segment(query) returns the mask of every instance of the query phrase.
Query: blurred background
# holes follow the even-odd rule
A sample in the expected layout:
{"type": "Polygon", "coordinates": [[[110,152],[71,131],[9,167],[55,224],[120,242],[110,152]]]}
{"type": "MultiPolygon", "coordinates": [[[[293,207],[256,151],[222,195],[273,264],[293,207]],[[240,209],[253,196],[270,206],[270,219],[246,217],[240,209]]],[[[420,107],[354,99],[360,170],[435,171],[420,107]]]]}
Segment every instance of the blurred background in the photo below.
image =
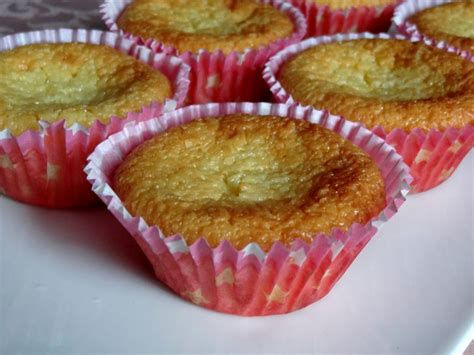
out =
{"type": "Polygon", "coordinates": [[[9,33],[28,31],[49,28],[58,28],[62,27],[71,28],[87,28],[106,29],[97,10],[98,6],[102,0],[0,0],[0,35],[11,34],[9,33]]]}

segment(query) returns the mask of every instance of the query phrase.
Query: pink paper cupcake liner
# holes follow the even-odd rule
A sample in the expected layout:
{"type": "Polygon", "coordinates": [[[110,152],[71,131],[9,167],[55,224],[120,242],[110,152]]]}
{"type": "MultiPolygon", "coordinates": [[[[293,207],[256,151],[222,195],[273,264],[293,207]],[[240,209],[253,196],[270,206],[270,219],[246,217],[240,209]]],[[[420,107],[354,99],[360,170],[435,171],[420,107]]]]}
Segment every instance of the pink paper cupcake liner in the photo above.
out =
{"type": "Polygon", "coordinates": [[[280,39],[266,46],[255,49],[250,49],[243,52],[233,52],[226,55],[220,51],[208,52],[203,50],[198,53],[185,52],[181,54],[174,48],[154,40],[134,36],[119,29],[116,21],[123,10],[133,0],[105,0],[100,9],[103,19],[110,30],[117,31],[126,36],[135,39],[139,42],[151,48],[156,52],[163,52],[180,56],[191,68],[191,84],[188,97],[188,103],[201,103],[239,101],[258,101],[266,99],[271,96],[262,78],[261,72],[266,61],[274,54],[288,45],[300,41],[306,33],[306,22],[302,14],[294,7],[282,0],[259,0],[266,4],[270,4],[288,15],[294,23],[294,33],[288,38],[280,39]]]}
{"type": "Polygon", "coordinates": [[[411,38],[422,40],[429,45],[440,48],[444,48],[450,46],[454,48],[454,52],[469,60],[474,60],[474,53],[469,52],[452,46],[445,42],[434,39],[421,33],[416,25],[408,20],[414,14],[427,8],[433,7],[453,1],[443,0],[411,0],[409,1],[405,1],[396,7],[392,21],[395,24],[397,31],[411,38]]]}
{"type": "Polygon", "coordinates": [[[85,170],[95,192],[136,240],[151,263],[158,278],[177,294],[198,305],[221,312],[250,316],[286,313],[305,307],[326,295],[381,225],[396,213],[408,193],[410,177],[406,166],[394,149],[377,136],[360,125],[309,107],[262,103],[218,103],[203,105],[189,106],[154,119],[128,126],[99,145],[92,155],[88,157],[89,163],[85,170]],[[385,181],[386,207],[365,225],[355,224],[345,233],[335,228],[330,235],[316,234],[311,244],[296,239],[289,248],[278,242],[273,245],[269,252],[265,252],[255,243],[250,243],[241,250],[236,250],[228,241],[224,241],[216,248],[211,248],[203,237],[189,246],[180,235],[165,236],[158,226],[150,226],[139,216],[131,215],[113,189],[112,180],[115,170],[131,150],[160,132],[201,117],[220,116],[234,113],[243,113],[261,115],[272,115],[306,120],[334,131],[366,151],[376,162],[385,181]]]}
{"type": "MultiPolygon", "coordinates": [[[[446,180],[453,172],[473,146],[474,142],[474,125],[468,124],[461,128],[450,128],[444,132],[433,129],[428,132],[424,132],[420,129],[415,129],[408,133],[401,129],[397,129],[387,132],[379,125],[372,130],[388,143],[394,146],[405,162],[411,169],[411,174],[413,178],[412,187],[412,192],[420,192],[431,189],[446,180]]],[[[363,34],[349,34],[312,38],[288,47],[278,53],[267,62],[264,71],[264,78],[273,94],[275,100],[281,103],[292,104],[296,103],[295,99],[289,95],[279,82],[277,77],[281,66],[295,55],[309,48],[320,44],[364,38],[398,38],[415,42],[419,40],[415,38],[408,39],[403,36],[397,35],[361,33],[363,34]]],[[[437,46],[439,48],[455,54],[456,49],[450,46],[437,46]]]]}
{"type": "Polygon", "coordinates": [[[125,118],[111,117],[108,124],[104,124],[97,120],[88,128],[75,124],[67,128],[63,119],[51,124],[45,121],[39,121],[38,131],[27,131],[15,137],[8,129],[0,130],[0,192],[12,198],[26,203],[56,208],[88,205],[99,201],[91,191],[83,171],[87,157],[94,149],[96,145],[112,134],[120,130],[127,124],[133,121],[139,121],[155,117],[163,111],[170,110],[182,105],[187,94],[189,83],[189,68],[181,59],[163,54],[154,54],[152,51],[114,33],[91,30],[56,29],[15,34],[0,38],[0,52],[20,46],[36,43],[51,43],[78,42],[107,45],[147,63],[167,76],[172,83],[174,95],[163,103],[152,103],[142,108],[141,112],[131,112],[125,118]]]}
{"type": "Polygon", "coordinates": [[[396,5],[400,0],[386,6],[372,7],[355,7],[348,9],[332,9],[328,6],[321,6],[309,0],[287,0],[294,6],[302,12],[307,22],[307,30],[305,38],[341,33],[364,32],[369,32],[376,33],[388,31],[391,24],[391,19],[396,5]]]}

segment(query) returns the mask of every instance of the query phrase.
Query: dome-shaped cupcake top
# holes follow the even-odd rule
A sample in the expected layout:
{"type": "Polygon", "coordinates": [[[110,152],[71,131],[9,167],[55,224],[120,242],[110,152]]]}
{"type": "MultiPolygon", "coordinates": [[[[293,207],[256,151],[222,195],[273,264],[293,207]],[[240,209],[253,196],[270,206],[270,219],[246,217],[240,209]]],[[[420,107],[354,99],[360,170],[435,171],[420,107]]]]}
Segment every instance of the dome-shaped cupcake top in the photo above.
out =
{"type": "Polygon", "coordinates": [[[118,27],[125,32],[147,39],[152,38],[165,45],[173,47],[182,52],[190,51],[195,53],[202,49],[209,51],[221,50],[226,54],[232,51],[243,51],[249,48],[253,49],[268,45],[279,39],[290,37],[294,29],[293,24],[289,16],[270,5],[253,0],[135,0],[127,6],[117,20],[118,27]]]}
{"type": "Polygon", "coordinates": [[[299,53],[282,65],[278,76],[281,86],[295,101],[322,109],[326,109],[335,114],[341,115],[348,119],[362,122],[371,128],[380,125],[387,130],[399,128],[409,131],[415,128],[428,130],[432,128],[443,130],[449,127],[461,127],[474,121],[474,64],[456,55],[427,46],[422,43],[396,39],[359,39],[318,45],[299,53]]]}
{"type": "Polygon", "coordinates": [[[362,150],[333,132],[305,121],[271,116],[233,115],[200,119],[172,129],[156,136],[140,146],[127,157],[115,173],[114,189],[130,213],[142,217],[150,225],[158,225],[166,235],[181,234],[189,245],[202,236],[214,247],[224,239],[229,240],[237,249],[255,241],[267,251],[275,241],[279,241],[288,245],[297,238],[310,242],[317,233],[331,233],[333,228],[347,229],[355,222],[365,224],[385,207],[384,184],[376,163],[362,150]]]}
{"type": "Polygon", "coordinates": [[[457,2],[447,3],[438,6],[427,8],[411,16],[408,21],[416,25],[418,29],[422,34],[440,41],[445,41],[450,44],[463,50],[474,53],[474,1],[457,2]]]}
{"type": "Polygon", "coordinates": [[[146,64],[107,46],[79,43],[50,44],[35,44],[19,47],[8,51],[0,52],[0,130],[7,128],[14,134],[19,134],[29,129],[38,130],[38,120],[44,120],[52,122],[65,118],[67,126],[78,123],[88,128],[97,119],[105,123],[112,116],[124,117],[127,113],[141,110],[143,106],[156,102],[161,102],[172,96],[171,84],[166,77],[146,64]]]}

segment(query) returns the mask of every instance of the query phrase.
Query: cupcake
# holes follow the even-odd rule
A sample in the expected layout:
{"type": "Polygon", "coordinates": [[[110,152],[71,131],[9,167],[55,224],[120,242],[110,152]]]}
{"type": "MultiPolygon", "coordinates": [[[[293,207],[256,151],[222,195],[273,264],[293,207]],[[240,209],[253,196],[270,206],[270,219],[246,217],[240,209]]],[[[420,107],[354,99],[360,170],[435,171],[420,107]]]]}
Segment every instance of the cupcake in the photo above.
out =
{"type": "Polygon", "coordinates": [[[380,223],[395,213],[408,190],[407,168],[393,149],[369,131],[356,124],[304,107],[266,104],[233,103],[192,106],[165,114],[158,120],[151,120],[129,126],[106,141],[90,157],[86,171],[95,191],[113,213],[136,239],[151,262],[158,278],[179,295],[199,305],[219,311],[243,315],[259,315],[284,313],[301,308],[324,296],[338,279],[375,232],[380,223]]]}
{"type": "Polygon", "coordinates": [[[2,163],[0,169],[0,188],[4,194],[20,201],[50,207],[67,207],[90,204],[96,201],[82,172],[87,156],[99,142],[131,121],[149,118],[161,112],[165,104],[173,106],[182,102],[186,93],[188,68],[178,59],[161,55],[153,55],[150,51],[112,33],[78,30],[37,31],[0,38],[0,153],[2,163]]]}
{"type": "Polygon", "coordinates": [[[394,18],[394,21],[400,31],[408,35],[430,39],[434,44],[443,42],[456,48],[461,52],[467,52],[470,56],[474,55],[474,2],[470,1],[461,1],[451,2],[450,1],[414,1],[404,3],[397,8],[394,18]]]}
{"type": "Polygon", "coordinates": [[[125,117],[129,112],[139,112],[143,106],[156,102],[161,103],[172,96],[171,83],[165,75],[132,57],[107,46],[85,43],[41,43],[27,45],[0,52],[0,130],[9,129],[12,134],[19,135],[28,130],[39,130],[38,120],[44,120],[51,123],[64,118],[67,127],[77,123],[89,129],[96,119],[106,124],[111,116],[125,117]]]}
{"type": "Polygon", "coordinates": [[[117,26],[125,32],[144,38],[153,38],[165,46],[174,48],[182,53],[188,51],[196,53],[200,50],[211,51],[221,50],[225,55],[235,51],[241,52],[247,49],[254,49],[268,45],[282,38],[290,37],[294,30],[293,23],[288,15],[272,6],[252,0],[245,0],[215,1],[205,2],[198,0],[179,1],[169,0],[134,0],[124,10],[117,19],[117,26]]]}
{"type": "Polygon", "coordinates": [[[413,42],[399,38],[391,38],[385,35],[376,37],[366,34],[356,36],[325,37],[306,41],[280,52],[267,64],[265,76],[278,100],[285,102],[297,102],[313,106],[361,123],[379,134],[393,144],[411,167],[416,191],[422,191],[435,186],[445,180],[452,172],[472,146],[474,117],[474,63],[446,51],[430,47],[421,42],[413,42]]]}
{"type": "Polygon", "coordinates": [[[336,227],[346,231],[354,223],[365,223],[382,210],[385,204],[384,183],[375,162],[362,150],[333,132],[305,121],[279,117],[236,114],[193,121],[158,135],[140,146],[125,159],[115,174],[113,186],[127,209],[134,215],[141,215],[149,225],[159,225],[165,235],[182,234],[187,243],[191,244],[204,235],[210,246],[217,247],[224,238],[240,249],[253,242],[257,243],[267,252],[277,240],[288,246],[296,237],[310,243],[314,234],[329,233],[336,227]]]}
{"type": "Polygon", "coordinates": [[[188,101],[201,103],[215,101],[219,102],[248,100],[257,101],[267,96],[268,91],[261,77],[261,71],[266,60],[272,55],[285,46],[301,39],[305,32],[305,22],[303,16],[296,9],[280,0],[265,1],[249,0],[216,0],[204,2],[200,0],[151,0],[117,1],[106,0],[101,8],[105,22],[111,30],[117,31],[138,39],[155,51],[178,54],[192,67],[192,78],[188,101]]]}
{"type": "Polygon", "coordinates": [[[305,38],[339,33],[362,32],[366,31],[376,33],[385,32],[389,29],[394,9],[399,0],[299,0],[287,0],[302,12],[307,22],[307,30],[305,38]]]}

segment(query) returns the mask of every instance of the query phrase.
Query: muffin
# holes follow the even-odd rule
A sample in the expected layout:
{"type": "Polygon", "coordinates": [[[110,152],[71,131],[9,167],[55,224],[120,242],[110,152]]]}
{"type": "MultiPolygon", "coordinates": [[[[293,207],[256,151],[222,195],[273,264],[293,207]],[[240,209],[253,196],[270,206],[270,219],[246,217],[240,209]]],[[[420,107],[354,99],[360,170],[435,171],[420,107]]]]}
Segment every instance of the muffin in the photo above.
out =
{"type": "Polygon", "coordinates": [[[409,22],[413,23],[422,34],[439,41],[444,41],[462,50],[474,53],[474,2],[470,1],[462,1],[460,2],[445,3],[438,6],[427,8],[415,14],[408,18],[409,22]]]}
{"type": "Polygon", "coordinates": [[[393,22],[399,32],[409,37],[423,40],[430,45],[435,46],[443,46],[456,53],[470,60],[474,59],[474,3],[470,1],[422,0],[414,0],[404,2],[397,6],[393,18],[393,22]]]}
{"type": "Polygon", "coordinates": [[[118,27],[125,32],[144,38],[152,38],[181,52],[191,51],[196,53],[202,49],[208,51],[220,50],[226,54],[235,51],[241,52],[247,49],[254,49],[265,46],[282,38],[290,37],[294,30],[294,25],[288,16],[271,5],[252,0],[214,0],[205,2],[201,0],[135,0],[130,3],[118,18],[117,23],[118,27]]]}
{"type": "Polygon", "coordinates": [[[354,41],[336,42],[312,47],[300,53],[282,66],[279,75],[279,80],[282,86],[296,101],[306,105],[311,105],[319,109],[327,109],[333,113],[364,124],[371,129],[379,125],[386,130],[402,129],[408,132],[416,128],[427,131],[431,129],[444,130],[450,127],[460,128],[466,125],[474,123],[474,63],[465,60],[453,54],[426,46],[422,43],[396,39],[359,39],[354,41]]]}
{"type": "Polygon", "coordinates": [[[104,0],[101,10],[107,26],[114,31],[119,31],[140,41],[155,51],[177,54],[191,67],[192,82],[189,92],[188,103],[226,102],[233,101],[258,101],[267,99],[270,95],[261,77],[261,71],[266,60],[279,50],[302,39],[306,31],[306,23],[301,13],[283,0],[214,0],[210,1],[192,0],[140,0],[116,2],[111,0],[104,0]]]}
{"type": "Polygon", "coordinates": [[[284,313],[300,309],[326,295],[380,226],[396,212],[408,190],[407,168],[391,146],[359,125],[311,108],[263,103],[230,103],[191,106],[165,114],[159,118],[131,125],[104,142],[94,151],[85,170],[94,190],[138,243],[150,261],[158,278],[180,296],[198,305],[222,312],[251,316],[284,313]]]}
{"type": "Polygon", "coordinates": [[[308,27],[305,38],[340,33],[363,32],[367,31],[375,33],[385,32],[389,29],[394,9],[399,0],[293,0],[287,0],[294,6],[300,10],[304,15],[306,19],[308,27]]]}
{"type": "Polygon", "coordinates": [[[419,191],[435,186],[446,178],[454,169],[452,156],[455,152],[464,156],[472,145],[471,133],[474,122],[474,63],[446,51],[428,46],[423,43],[381,36],[360,35],[355,39],[351,37],[337,37],[309,40],[280,52],[267,65],[265,76],[279,100],[297,102],[313,106],[361,123],[384,136],[393,132],[394,143],[409,165],[423,163],[423,168],[417,173],[413,171],[415,188],[419,191]],[[437,133],[436,141],[440,142],[442,134],[456,130],[460,134],[453,138],[450,132],[448,142],[456,147],[441,161],[440,156],[430,154],[436,149],[431,145],[424,153],[419,137],[437,133]],[[427,159],[429,155],[440,164],[448,164],[442,169],[428,169],[427,159]],[[408,149],[403,143],[415,141],[418,145],[408,149]],[[406,139],[412,133],[417,135],[417,139],[406,139]],[[438,177],[431,175],[436,171],[438,177]]]}
{"type": "Polygon", "coordinates": [[[334,227],[346,231],[354,223],[364,224],[385,207],[384,183],[374,161],[360,149],[329,130],[307,122],[272,116],[231,115],[221,117],[204,118],[170,130],[144,143],[126,158],[115,173],[114,188],[128,210],[134,215],[141,215],[149,225],[158,225],[166,235],[182,234],[189,245],[204,235],[210,247],[217,247],[224,238],[239,249],[255,241],[267,252],[277,240],[288,246],[297,238],[310,243],[315,234],[322,233],[329,234],[334,227]]]}
{"type": "Polygon", "coordinates": [[[27,203],[48,207],[59,208],[88,205],[98,202],[83,174],[87,155],[104,139],[131,121],[144,120],[159,115],[162,111],[182,104],[187,93],[189,69],[180,59],[162,54],[154,54],[148,49],[113,33],[94,31],[61,29],[30,32],[6,36],[0,39],[0,191],[11,198],[27,203]]]}
{"type": "Polygon", "coordinates": [[[160,103],[173,96],[171,83],[165,75],[132,57],[107,46],[84,43],[42,43],[23,46],[0,52],[0,130],[9,129],[13,135],[19,135],[27,130],[39,130],[38,120],[53,122],[63,119],[68,127],[76,123],[88,128],[96,120],[106,124],[112,116],[124,117],[130,112],[140,112],[142,107],[155,102],[160,103]]]}

